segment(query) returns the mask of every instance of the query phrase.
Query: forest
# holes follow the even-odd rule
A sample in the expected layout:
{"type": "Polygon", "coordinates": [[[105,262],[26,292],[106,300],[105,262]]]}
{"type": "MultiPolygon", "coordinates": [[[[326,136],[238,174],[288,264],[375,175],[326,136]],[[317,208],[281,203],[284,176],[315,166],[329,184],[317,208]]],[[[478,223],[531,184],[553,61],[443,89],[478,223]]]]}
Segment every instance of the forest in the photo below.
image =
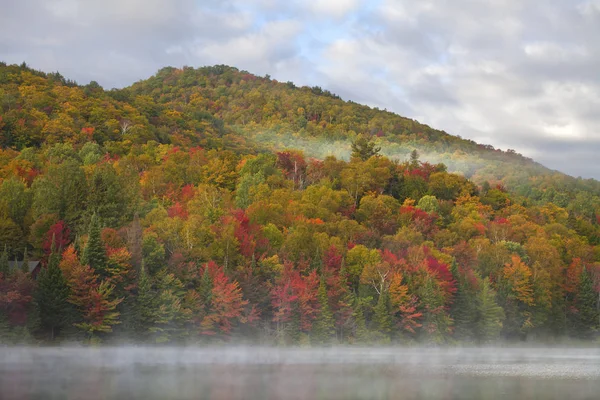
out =
{"type": "Polygon", "coordinates": [[[387,111],[348,102],[319,87],[298,87],[227,66],[163,68],[156,75],[122,89],[104,90],[96,81],[82,86],[56,73],[39,72],[25,65],[0,64],[0,344],[29,343],[117,343],[180,344],[256,343],[280,345],[385,344],[451,344],[464,343],[598,341],[600,322],[600,182],[575,178],[550,170],[512,150],[503,151],[439,131],[387,111]]]}

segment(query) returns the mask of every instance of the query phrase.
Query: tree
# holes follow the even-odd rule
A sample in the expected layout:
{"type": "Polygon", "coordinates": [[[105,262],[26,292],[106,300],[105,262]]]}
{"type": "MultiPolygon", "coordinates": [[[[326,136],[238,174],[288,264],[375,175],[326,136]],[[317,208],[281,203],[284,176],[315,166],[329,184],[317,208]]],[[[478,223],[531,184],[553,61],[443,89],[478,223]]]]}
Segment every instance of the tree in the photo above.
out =
{"type": "Polygon", "coordinates": [[[96,273],[104,278],[108,277],[107,266],[107,257],[105,248],[101,238],[101,228],[98,216],[95,213],[92,217],[88,233],[88,239],[82,255],[82,264],[87,265],[96,273]]]}
{"type": "Polygon", "coordinates": [[[504,311],[496,302],[496,293],[491,287],[489,278],[485,278],[482,283],[481,288],[476,299],[476,316],[474,326],[474,336],[479,343],[484,343],[492,341],[497,338],[502,328],[502,321],[504,318],[504,311]]]}
{"type": "Polygon", "coordinates": [[[70,290],[59,266],[61,257],[55,246],[53,245],[48,261],[48,265],[39,272],[37,279],[37,285],[34,297],[42,329],[48,333],[52,342],[62,329],[68,326],[68,322],[70,317],[70,307],[68,301],[70,290]]]}
{"type": "Polygon", "coordinates": [[[376,146],[376,144],[369,138],[361,134],[356,139],[351,145],[352,153],[352,158],[356,158],[365,161],[374,156],[377,156],[381,148],[376,146]]]}
{"type": "Polygon", "coordinates": [[[151,334],[151,330],[157,318],[157,313],[158,309],[157,302],[157,296],[153,286],[152,281],[146,270],[145,266],[142,264],[138,275],[137,290],[137,296],[135,297],[133,311],[133,330],[136,335],[136,337],[142,340],[147,340],[151,334]]]}
{"type": "Polygon", "coordinates": [[[374,315],[373,320],[375,327],[379,333],[383,334],[387,338],[391,331],[392,325],[389,309],[389,294],[386,290],[379,295],[378,301],[374,309],[374,315]]]}
{"type": "Polygon", "coordinates": [[[401,333],[415,335],[416,329],[421,327],[422,325],[419,321],[423,314],[417,311],[417,300],[416,296],[409,294],[409,286],[403,283],[404,277],[400,271],[396,271],[391,278],[389,291],[391,314],[396,320],[396,325],[399,329],[401,333]]]}
{"type": "Polygon", "coordinates": [[[476,295],[473,287],[467,279],[465,274],[461,273],[457,263],[453,262],[451,266],[451,272],[455,281],[457,282],[453,302],[450,309],[450,315],[454,322],[454,337],[460,340],[471,340],[474,338],[475,322],[477,318],[477,305],[474,301],[476,295]]]}
{"type": "Polygon", "coordinates": [[[326,285],[324,280],[322,277],[317,294],[319,305],[319,314],[317,317],[313,326],[312,336],[316,343],[325,344],[329,343],[335,334],[334,318],[330,308],[326,285]]]}
{"type": "Polygon", "coordinates": [[[32,189],[34,193],[33,207],[33,214],[36,218],[44,214],[57,214],[59,219],[65,221],[68,226],[77,226],[86,209],[85,202],[85,198],[87,191],[87,187],[84,173],[77,161],[69,159],[57,165],[51,164],[46,173],[42,176],[38,176],[32,184],[32,189]]]}
{"type": "Polygon", "coordinates": [[[190,311],[183,302],[184,292],[183,283],[172,274],[162,271],[157,278],[157,287],[156,308],[153,314],[154,317],[153,324],[149,329],[156,343],[165,343],[174,341],[183,338],[186,334],[184,327],[189,320],[190,316],[190,311]]]}
{"type": "Polygon", "coordinates": [[[120,323],[119,318],[120,312],[116,311],[117,306],[122,302],[122,298],[115,299],[112,295],[114,288],[109,282],[103,281],[99,284],[87,285],[87,291],[84,283],[91,277],[89,267],[84,267],[83,273],[77,277],[82,279],[78,284],[77,296],[71,296],[71,302],[82,310],[83,321],[73,324],[82,330],[87,334],[90,341],[96,340],[96,333],[111,333],[113,326],[120,323]]]}
{"type": "Polygon", "coordinates": [[[413,149],[410,155],[410,167],[414,169],[419,167],[419,154],[417,150],[415,149],[413,149]]]}
{"type": "Polygon", "coordinates": [[[503,327],[505,334],[509,337],[524,337],[534,326],[532,320],[532,315],[531,310],[535,305],[532,281],[531,280],[532,273],[528,266],[522,262],[519,256],[513,254],[511,263],[507,263],[502,271],[499,284],[500,297],[506,314],[506,321],[503,327]]]}
{"type": "Polygon", "coordinates": [[[60,268],[66,279],[71,292],[68,301],[76,307],[76,315],[74,325],[85,333],[88,340],[93,341],[98,340],[97,333],[112,333],[112,326],[120,323],[119,319],[120,313],[116,309],[123,299],[114,297],[113,293],[115,286],[108,281],[101,281],[92,268],[79,262],[73,246],[71,244],[63,253],[60,268]]]}
{"type": "Polygon", "coordinates": [[[569,323],[571,335],[583,339],[590,339],[598,332],[599,317],[597,305],[598,297],[590,272],[584,267],[581,272],[578,291],[576,295],[574,304],[575,308],[569,316],[569,323]]]}
{"type": "Polygon", "coordinates": [[[5,277],[9,274],[10,270],[9,267],[8,248],[6,244],[5,244],[2,252],[0,255],[0,274],[5,277]]]}

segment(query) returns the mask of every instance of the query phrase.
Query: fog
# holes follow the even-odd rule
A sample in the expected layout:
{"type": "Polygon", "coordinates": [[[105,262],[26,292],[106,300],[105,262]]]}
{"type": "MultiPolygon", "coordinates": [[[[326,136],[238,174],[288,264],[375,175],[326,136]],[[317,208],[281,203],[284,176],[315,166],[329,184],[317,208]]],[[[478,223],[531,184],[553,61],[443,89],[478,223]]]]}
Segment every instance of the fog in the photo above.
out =
{"type": "MultiPolygon", "coordinates": [[[[435,164],[442,163],[446,165],[449,172],[455,173],[471,178],[475,171],[481,171],[496,163],[506,162],[506,158],[499,157],[502,161],[493,161],[495,155],[487,153],[488,158],[483,158],[479,153],[472,154],[462,151],[445,150],[441,149],[438,151],[425,149],[418,143],[411,142],[395,143],[382,138],[375,142],[381,147],[380,153],[392,160],[396,160],[401,162],[409,160],[411,152],[416,149],[419,153],[420,161],[435,164]]],[[[254,142],[268,149],[275,151],[282,151],[294,149],[302,150],[306,156],[322,159],[328,156],[334,156],[338,159],[349,161],[351,153],[351,141],[346,139],[335,139],[323,137],[303,137],[291,131],[284,135],[271,130],[249,131],[238,130],[238,134],[245,135],[254,142]]]]}
{"type": "Polygon", "coordinates": [[[0,399],[404,399],[555,399],[597,399],[600,393],[600,350],[595,348],[550,349],[544,348],[281,348],[231,346],[203,348],[193,347],[45,347],[38,348],[14,347],[0,348],[0,399]]]}

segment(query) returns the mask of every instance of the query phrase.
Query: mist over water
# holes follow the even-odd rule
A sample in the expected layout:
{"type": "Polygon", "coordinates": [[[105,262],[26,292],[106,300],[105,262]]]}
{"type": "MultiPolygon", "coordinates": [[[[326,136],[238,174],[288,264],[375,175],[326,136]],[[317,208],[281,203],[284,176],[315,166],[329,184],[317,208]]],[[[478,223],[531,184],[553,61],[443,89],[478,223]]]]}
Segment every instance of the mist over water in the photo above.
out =
{"type": "Polygon", "coordinates": [[[157,348],[133,347],[89,348],[66,347],[42,348],[0,348],[0,399],[568,399],[596,399],[600,397],[600,349],[444,348],[290,348],[235,347],[206,348],[173,347],[157,348]]]}

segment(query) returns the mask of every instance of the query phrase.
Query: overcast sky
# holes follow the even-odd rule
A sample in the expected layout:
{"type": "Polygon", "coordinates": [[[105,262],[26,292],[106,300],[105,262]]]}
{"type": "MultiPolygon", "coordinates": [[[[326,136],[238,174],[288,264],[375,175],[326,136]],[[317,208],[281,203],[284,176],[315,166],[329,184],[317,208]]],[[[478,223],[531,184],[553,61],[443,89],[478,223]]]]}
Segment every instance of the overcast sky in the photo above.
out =
{"type": "Polygon", "coordinates": [[[511,148],[548,166],[576,176],[600,178],[600,0],[310,0],[5,0],[0,0],[0,60],[10,63],[26,62],[35,69],[59,72],[83,85],[94,79],[106,88],[122,87],[148,77],[164,66],[226,64],[283,81],[291,80],[300,85],[321,86],[349,100],[385,108],[447,132],[504,149],[511,148]]]}

